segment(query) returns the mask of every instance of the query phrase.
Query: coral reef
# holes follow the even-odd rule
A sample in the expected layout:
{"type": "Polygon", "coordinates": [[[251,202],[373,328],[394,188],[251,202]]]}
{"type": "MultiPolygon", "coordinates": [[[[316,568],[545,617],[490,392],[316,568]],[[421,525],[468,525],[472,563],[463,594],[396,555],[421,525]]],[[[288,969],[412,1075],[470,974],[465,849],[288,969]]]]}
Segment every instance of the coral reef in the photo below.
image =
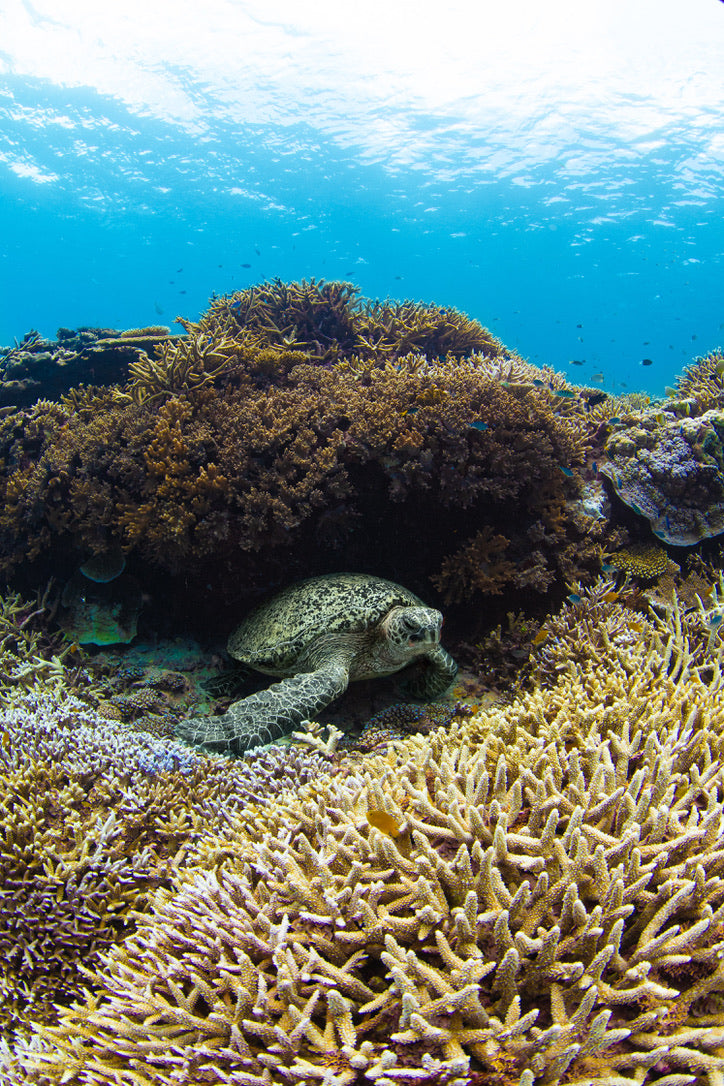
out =
{"type": "Polygon", "coordinates": [[[49,604],[52,587],[50,582],[34,602],[24,599],[18,594],[0,595],[0,658],[2,662],[0,673],[0,704],[6,704],[18,694],[30,689],[42,688],[48,691],[73,688],[77,678],[77,667],[75,678],[65,664],[79,655],[77,644],[64,641],[58,633],[51,630],[57,604],[49,604]]]}
{"type": "Polygon", "coordinates": [[[599,470],[611,483],[618,497],[635,512],[648,520],[654,535],[664,543],[677,546],[689,546],[724,532],[724,414],[717,408],[698,415],[677,417],[683,402],[690,409],[690,400],[669,403],[666,411],[650,410],[636,417],[634,424],[616,428],[609,438],[606,447],[607,462],[599,470]]]}
{"type": "Polygon", "coordinates": [[[344,771],[285,792],[267,805],[216,806],[204,829],[185,844],[183,864],[153,894],[134,931],[109,951],[85,978],[90,990],[53,1025],[1,1055],[9,1084],[128,1086],[208,1082],[265,1086],[277,1082],[470,1084],[624,1084],[718,1082],[724,1069],[721,1051],[724,934],[724,854],[721,849],[724,650],[716,617],[724,604],[721,580],[691,613],[678,606],[662,617],[632,611],[604,580],[563,607],[542,647],[533,688],[498,707],[388,747],[385,756],[349,760],[344,771]],[[585,653],[581,643],[602,631],[585,653]]]}
{"type": "Polygon", "coordinates": [[[686,369],[681,377],[677,380],[675,389],[671,390],[674,396],[689,404],[695,404],[697,412],[704,412],[714,408],[724,408],[724,353],[718,349],[699,359],[686,369]]]}
{"type": "Polygon", "coordinates": [[[127,381],[129,366],[153,355],[156,348],[169,340],[169,328],[156,326],[119,332],[111,329],[83,328],[76,330],[61,328],[55,341],[45,339],[33,331],[24,336],[21,342],[10,348],[0,348],[0,408],[11,405],[18,407],[28,406],[40,398],[58,397],[76,385],[89,380],[99,384],[112,384],[127,381]]]}
{"type": "Polygon", "coordinates": [[[221,827],[225,818],[251,804],[265,805],[281,790],[332,768],[332,759],[313,751],[276,748],[230,765],[224,759],[198,755],[185,746],[129,729],[99,714],[58,687],[52,692],[23,692],[0,715],[0,1027],[5,1035],[30,1021],[53,1021],[58,1007],[80,997],[87,982],[78,967],[98,964],[102,952],[131,932],[152,888],[170,884],[171,872],[182,866],[184,853],[209,821],[221,827]]]}
{"type": "Polygon", "coordinates": [[[360,299],[358,287],[346,282],[307,281],[287,283],[275,280],[214,300],[207,313],[199,322],[185,326],[190,335],[204,335],[215,341],[226,338],[257,346],[304,352],[327,363],[351,356],[370,356],[383,361],[417,353],[433,358],[448,356],[462,358],[478,352],[490,357],[506,357],[505,348],[481,325],[453,308],[417,302],[366,302],[360,299]]]}
{"type": "MultiPolygon", "coordinates": [[[[472,594],[513,590],[545,592],[565,579],[594,575],[600,564],[606,517],[577,504],[583,467],[595,449],[605,404],[592,407],[558,375],[517,360],[491,341],[485,352],[459,358],[457,352],[479,344],[466,325],[429,308],[404,305],[395,320],[438,329],[434,355],[385,353],[342,355],[346,324],[330,320],[322,356],[260,342],[262,317],[247,328],[233,298],[217,300],[184,340],[165,340],[152,363],[148,356],[133,365],[134,379],[124,389],[76,389],[57,404],[46,400],[0,419],[0,568],[8,573],[31,560],[44,573],[62,564],[121,549],[129,563],[190,577],[196,593],[212,579],[217,596],[227,584],[246,585],[245,597],[228,599],[230,611],[254,603],[262,592],[302,575],[337,567],[371,568],[394,579],[400,551],[416,555],[412,584],[422,594],[435,574],[447,599],[467,601],[472,594]],[[496,539],[501,559],[486,579],[475,566],[479,550],[496,539]],[[367,519],[375,526],[372,535],[355,531],[367,519]]],[[[325,306],[340,307],[343,301],[329,284],[314,287],[309,319],[324,324],[325,306]]]]}
{"type": "Polygon", "coordinates": [[[653,544],[638,544],[622,548],[607,556],[607,563],[614,569],[645,581],[654,580],[671,571],[678,570],[678,566],[669,559],[665,548],[653,544]]]}

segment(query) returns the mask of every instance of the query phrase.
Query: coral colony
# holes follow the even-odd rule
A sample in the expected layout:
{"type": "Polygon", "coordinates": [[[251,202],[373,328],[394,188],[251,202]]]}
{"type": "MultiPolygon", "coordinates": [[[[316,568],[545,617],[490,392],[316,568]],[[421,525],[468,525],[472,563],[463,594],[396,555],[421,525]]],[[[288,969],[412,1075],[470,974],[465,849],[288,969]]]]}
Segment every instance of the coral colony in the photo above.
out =
{"type": "Polygon", "coordinates": [[[695,362],[661,404],[578,387],[511,354],[474,320],[433,305],[364,302],[350,284],[276,281],[213,301],[207,313],[176,336],[163,329],[61,331],[55,343],[33,335],[0,354],[4,406],[0,415],[0,563],[7,587],[0,601],[0,1082],[5,1086],[567,1086],[720,1086],[724,1081],[724,587],[719,534],[724,527],[724,359],[717,352],[695,362]],[[225,710],[248,678],[228,668],[222,644],[250,607],[302,576],[356,569],[399,582],[446,613],[445,642],[463,665],[452,691],[435,704],[405,703],[394,684],[363,720],[341,699],[333,720],[305,721],[286,741],[231,758],[182,743],[183,720],[225,710]],[[96,385],[77,383],[95,359],[96,385]]]}

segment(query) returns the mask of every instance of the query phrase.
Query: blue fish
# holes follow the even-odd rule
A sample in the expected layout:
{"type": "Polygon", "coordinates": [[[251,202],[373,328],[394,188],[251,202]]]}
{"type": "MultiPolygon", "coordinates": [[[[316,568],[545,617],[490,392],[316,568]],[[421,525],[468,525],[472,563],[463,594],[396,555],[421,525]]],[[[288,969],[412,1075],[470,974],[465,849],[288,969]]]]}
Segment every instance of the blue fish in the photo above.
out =
{"type": "Polygon", "coordinates": [[[579,594],[572,593],[567,596],[568,601],[574,604],[577,604],[581,602],[582,598],[579,594]]]}
{"type": "Polygon", "coordinates": [[[479,431],[483,432],[489,429],[489,425],[482,420],[478,419],[470,423],[469,427],[479,431]]]}
{"type": "Polygon", "coordinates": [[[574,476],[574,472],[570,469],[561,465],[560,466],[560,470],[565,476],[570,478],[574,476]]]}

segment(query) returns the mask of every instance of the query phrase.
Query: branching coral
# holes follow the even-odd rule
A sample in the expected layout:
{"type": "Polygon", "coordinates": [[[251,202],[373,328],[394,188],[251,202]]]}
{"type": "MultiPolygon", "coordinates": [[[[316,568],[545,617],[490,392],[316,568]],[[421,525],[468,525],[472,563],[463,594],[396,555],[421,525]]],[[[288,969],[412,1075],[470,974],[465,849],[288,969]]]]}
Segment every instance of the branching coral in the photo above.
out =
{"type": "MultiPolygon", "coordinates": [[[[171,889],[160,888],[137,931],[110,953],[91,980],[95,991],[34,1043],[5,1058],[12,1082],[115,1084],[325,1082],[333,1086],[371,1081],[387,1086],[404,1082],[611,1083],[681,1082],[724,1071],[721,1049],[724,936],[724,854],[722,850],[722,647],[712,640],[700,665],[679,611],[665,619],[647,619],[628,643],[604,638],[602,651],[504,706],[427,736],[412,738],[343,776],[312,783],[263,810],[242,811],[199,840],[171,889]]],[[[614,622],[617,603],[599,590],[590,604],[614,622]]],[[[560,625],[560,657],[575,650],[577,630],[560,625]]]]}
{"type": "Polygon", "coordinates": [[[329,769],[332,759],[311,752],[274,750],[230,765],[224,760],[199,755],[173,742],[163,742],[105,719],[58,688],[54,693],[24,693],[0,717],[0,1023],[4,1032],[28,1023],[54,1020],[58,1006],[80,996],[85,982],[79,968],[98,962],[100,953],[134,929],[133,913],[144,908],[149,890],[168,882],[172,868],[182,865],[184,852],[210,820],[216,824],[251,801],[263,805],[282,789],[329,769]]]}
{"type": "Polygon", "coordinates": [[[724,353],[719,349],[698,360],[684,371],[683,375],[677,380],[675,392],[684,400],[695,403],[699,413],[715,408],[724,409],[724,353]]]}
{"type": "Polygon", "coordinates": [[[48,691],[72,687],[73,681],[64,661],[75,654],[78,647],[70,643],[63,644],[60,634],[51,634],[46,630],[55,610],[47,605],[52,588],[50,583],[35,602],[24,600],[19,594],[0,596],[0,703],[10,703],[16,695],[30,688],[44,687],[48,691]]]}
{"type": "MultiPolygon", "coordinates": [[[[511,545],[504,558],[515,564],[514,584],[545,591],[556,576],[583,575],[576,558],[587,531],[565,504],[577,493],[576,469],[591,452],[586,407],[574,396],[556,396],[563,381],[524,363],[476,355],[464,360],[431,361],[420,355],[361,367],[346,360],[326,368],[303,354],[244,349],[236,360],[235,378],[222,388],[199,383],[182,394],[158,396],[150,375],[145,402],[102,401],[96,391],[51,405],[44,402],[0,422],[0,489],[5,500],[0,517],[0,563],[8,570],[22,560],[56,552],[100,553],[121,542],[125,552],[173,572],[200,560],[228,570],[235,580],[268,584],[292,559],[305,563],[304,550],[338,552],[365,515],[380,522],[374,546],[376,561],[391,535],[388,520],[416,541],[422,567],[414,573],[420,585],[439,569],[450,545],[443,524],[457,517],[473,535],[487,525],[498,535],[497,517],[511,545]]],[[[446,584],[447,593],[461,599],[476,585],[446,584]]],[[[361,553],[353,557],[359,567],[373,558],[361,553]]]]}

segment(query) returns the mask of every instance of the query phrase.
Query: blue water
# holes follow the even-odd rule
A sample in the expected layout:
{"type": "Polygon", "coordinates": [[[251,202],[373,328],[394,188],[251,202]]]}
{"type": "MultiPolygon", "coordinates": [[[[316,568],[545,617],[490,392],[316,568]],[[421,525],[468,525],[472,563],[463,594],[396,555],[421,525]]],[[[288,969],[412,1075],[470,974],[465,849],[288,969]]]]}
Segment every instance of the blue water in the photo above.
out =
{"type": "Polygon", "coordinates": [[[196,24],[193,6],[159,4],[175,22],[161,29],[143,22],[143,5],[131,3],[137,22],[102,29],[98,9],[72,0],[62,21],[49,0],[33,6],[8,0],[0,14],[0,346],[34,328],[51,337],[59,326],[97,325],[121,328],[197,317],[212,296],[273,277],[351,279],[367,297],[413,298],[456,306],[479,320],[524,357],[612,390],[643,389],[657,395],[696,357],[724,344],[724,84],[717,76],[724,53],[724,4],[692,0],[683,22],[672,4],[639,0],[640,25],[628,22],[627,5],[613,2],[605,27],[574,26],[568,42],[561,40],[578,5],[555,3],[561,20],[555,33],[534,5],[517,0],[518,23],[489,28],[495,56],[489,55],[485,6],[470,41],[462,34],[464,5],[452,5],[449,41],[441,10],[400,4],[418,24],[394,22],[389,32],[410,46],[397,55],[382,32],[365,53],[340,21],[323,30],[264,15],[269,6],[217,1],[205,10],[215,26],[196,24]],[[651,48],[634,49],[634,33],[651,48]]]}

